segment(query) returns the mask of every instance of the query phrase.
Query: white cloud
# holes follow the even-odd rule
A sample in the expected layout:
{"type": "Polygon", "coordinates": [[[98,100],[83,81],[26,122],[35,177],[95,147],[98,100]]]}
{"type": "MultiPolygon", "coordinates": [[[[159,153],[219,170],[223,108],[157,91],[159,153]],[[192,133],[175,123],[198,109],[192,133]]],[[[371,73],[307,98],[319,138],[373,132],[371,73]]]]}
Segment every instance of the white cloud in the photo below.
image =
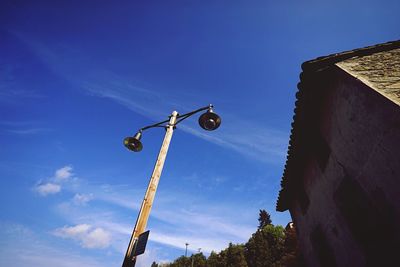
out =
{"type": "Polygon", "coordinates": [[[96,228],[88,233],[84,239],[83,237],[83,246],[87,248],[104,248],[109,246],[110,244],[111,238],[111,234],[103,229],[101,228],[96,228]]]}
{"type": "Polygon", "coordinates": [[[147,247],[145,253],[137,257],[136,265],[134,266],[139,267],[149,267],[155,261],[159,262],[157,263],[166,262],[170,262],[170,260],[161,260],[163,259],[157,260],[159,257],[158,252],[160,252],[156,249],[147,249],[147,247]]]}
{"type": "MultiPolygon", "coordinates": [[[[256,229],[257,224],[256,220],[258,209],[235,203],[217,203],[212,204],[201,196],[187,195],[183,192],[175,192],[172,198],[169,192],[160,190],[157,196],[157,200],[150,217],[148,227],[151,231],[146,249],[152,256],[141,255],[143,264],[137,266],[149,266],[153,260],[158,261],[171,257],[170,252],[162,252],[179,250],[184,251],[186,241],[190,244],[188,249],[193,252],[201,247],[203,252],[208,255],[212,250],[218,251],[227,247],[229,242],[238,243],[246,242],[251,235],[256,229]],[[158,248],[163,248],[159,251],[149,251],[158,248]],[[181,199],[185,199],[185,203],[182,203],[181,199]]],[[[106,186],[85,184],[78,189],[82,192],[93,192],[97,200],[89,207],[72,205],[71,201],[57,207],[57,211],[67,220],[69,225],[55,230],[53,234],[63,238],[75,240],[83,247],[88,248],[108,246],[122,258],[128,244],[135,222],[137,212],[140,206],[132,204],[140,203],[142,192],[130,189],[123,185],[106,186]]]]}
{"type": "Polygon", "coordinates": [[[69,178],[73,175],[72,172],[72,167],[70,166],[65,166],[61,168],[57,170],[56,171],[54,177],[56,181],[61,181],[65,180],[69,178]]]}
{"type": "Polygon", "coordinates": [[[43,196],[46,196],[50,194],[56,194],[60,192],[62,188],[62,187],[61,183],[68,180],[73,174],[72,171],[72,167],[67,165],[55,171],[54,176],[50,178],[47,179],[47,182],[39,182],[34,188],[34,190],[43,196]]]}
{"type": "Polygon", "coordinates": [[[25,226],[18,224],[0,223],[0,248],[0,266],[7,266],[20,267],[25,266],[56,267],[75,267],[79,266],[92,267],[100,267],[119,266],[120,261],[116,262],[105,261],[106,257],[98,258],[100,257],[91,257],[82,253],[75,251],[70,248],[58,247],[57,243],[51,242],[47,242],[44,235],[38,235],[33,231],[25,226]]]}
{"type": "Polygon", "coordinates": [[[34,188],[40,195],[45,196],[49,195],[50,194],[55,194],[61,191],[61,186],[58,184],[52,183],[48,182],[50,183],[40,184],[38,185],[34,188]]]}
{"type": "Polygon", "coordinates": [[[68,239],[72,239],[78,241],[82,247],[87,248],[105,248],[109,246],[111,242],[111,234],[103,229],[99,227],[95,228],[88,224],[81,224],[73,226],[66,226],[57,229],[52,232],[56,236],[68,239]]]}
{"type": "Polygon", "coordinates": [[[86,204],[93,199],[93,194],[84,194],[76,193],[73,198],[73,202],[77,205],[84,205],[86,204]]]}
{"type": "MultiPolygon", "coordinates": [[[[169,199],[167,194],[168,201],[164,200],[164,195],[161,191],[156,206],[152,212],[150,220],[151,226],[150,241],[169,246],[183,249],[186,241],[193,245],[191,249],[195,250],[200,246],[206,254],[213,250],[217,251],[223,249],[231,242],[245,242],[255,229],[255,226],[250,226],[244,222],[239,222],[237,217],[232,218],[232,215],[222,211],[227,209],[227,207],[213,207],[222,214],[217,214],[206,205],[199,204],[204,200],[200,199],[196,200],[196,207],[195,211],[189,211],[183,206],[175,202],[187,197],[175,196],[174,200],[169,199]],[[170,208],[175,205],[177,208],[170,208]]],[[[86,233],[90,232],[93,227],[98,227],[112,234],[113,238],[112,246],[118,251],[123,253],[129,240],[134,224],[134,220],[128,222],[124,219],[118,218],[115,212],[107,212],[102,214],[92,209],[83,210],[80,208],[68,205],[68,207],[60,206],[59,211],[74,224],[78,225],[74,227],[65,227],[57,230],[59,236],[72,238],[82,241],[77,236],[83,236],[88,237],[86,233]],[[79,224],[83,222],[87,222],[84,224],[79,224]]],[[[129,199],[122,194],[119,201],[115,195],[112,199],[103,199],[101,200],[120,207],[139,210],[131,206],[127,206],[124,200],[129,199]]],[[[246,212],[244,212],[237,206],[235,214],[240,213],[242,217],[247,217],[246,212]]],[[[96,196],[101,193],[96,192],[96,196]]],[[[134,211],[131,215],[135,216],[134,211]]]]}

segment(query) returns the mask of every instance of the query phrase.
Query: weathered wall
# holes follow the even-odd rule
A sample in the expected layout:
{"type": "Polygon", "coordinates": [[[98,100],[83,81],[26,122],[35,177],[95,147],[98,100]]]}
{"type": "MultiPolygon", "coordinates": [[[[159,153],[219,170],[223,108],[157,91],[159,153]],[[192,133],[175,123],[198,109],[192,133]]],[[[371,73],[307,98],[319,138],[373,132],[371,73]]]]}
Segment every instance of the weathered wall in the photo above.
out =
{"type": "Polygon", "coordinates": [[[302,174],[304,190],[309,201],[305,211],[301,207],[301,201],[297,200],[292,203],[290,211],[298,232],[300,245],[309,266],[385,266],[395,259],[390,257],[395,255],[394,248],[399,248],[400,198],[400,107],[337,67],[330,74],[330,78],[318,86],[315,90],[325,90],[322,109],[314,111],[321,113],[320,120],[313,122],[320,126],[315,129],[328,146],[326,163],[321,165],[320,154],[310,158],[302,174]]]}

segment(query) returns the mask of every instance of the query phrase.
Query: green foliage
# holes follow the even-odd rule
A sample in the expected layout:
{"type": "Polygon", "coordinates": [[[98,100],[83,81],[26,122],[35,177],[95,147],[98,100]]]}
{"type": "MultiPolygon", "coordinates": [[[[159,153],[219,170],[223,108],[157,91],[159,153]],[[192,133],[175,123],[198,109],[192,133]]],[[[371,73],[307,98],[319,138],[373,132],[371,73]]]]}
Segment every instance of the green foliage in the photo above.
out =
{"type": "Polygon", "coordinates": [[[300,255],[298,248],[297,239],[297,235],[295,229],[296,228],[289,228],[285,230],[284,252],[284,253],[279,261],[277,261],[274,265],[274,267],[279,267],[283,266],[288,267],[304,267],[305,265],[303,259],[300,255]]]}
{"type": "Polygon", "coordinates": [[[196,253],[198,254],[193,254],[190,258],[191,264],[193,264],[189,266],[198,267],[202,267],[206,266],[206,257],[202,254],[204,253],[196,253]]]}
{"type": "Polygon", "coordinates": [[[178,258],[173,262],[169,265],[167,266],[172,267],[182,267],[191,266],[191,263],[190,258],[183,256],[182,256],[178,258]]]}
{"type": "Polygon", "coordinates": [[[226,253],[222,251],[219,253],[212,251],[206,262],[206,266],[209,267],[225,267],[226,265],[226,253]]]}
{"type": "Polygon", "coordinates": [[[151,266],[152,267],[158,267],[158,264],[155,262],[153,262],[151,266]]]}
{"type": "Polygon", "coordinates": [[[229,245],[227,249],[226,250],[226,267],[248,267],[245,257],[244,252],[244,245],[239,245],[241,244],[234,245],[230,242],[229,245]]]}
{"type": "Polygon", "coordinates": [[[247,262],[249,266],[255,267],[272,266],[273,263],[280,259],[283,254],[284,244],[284,230],[282,226],[275,226],[270,224],[261,229],[259,229],[256,231],[245,245],[246,249],[245,253],[247,262]]]}
{"type": "MultiPolygon", "coordinates": [[[[283,267],[300,267],[305,266],[300,259],[297,246],[297,240],[296,233],[294,228],[288,228],[286,231],[281,225],[273,226],[269,213],[264,210],[260,210],[259,217],[259,227],[256,231],[245,244],[235,244],[229,243],[229,247],[217,253],[212,251],[207,259],[202,253],[194,254],[189,258],[182,256],[171,263],[163,266],[174,267],[187,267],[192,266],[193,259],[193,267],[283,267]]],[[[157,267],[157,265],[152,265],[152,267],[157,267]]]]}

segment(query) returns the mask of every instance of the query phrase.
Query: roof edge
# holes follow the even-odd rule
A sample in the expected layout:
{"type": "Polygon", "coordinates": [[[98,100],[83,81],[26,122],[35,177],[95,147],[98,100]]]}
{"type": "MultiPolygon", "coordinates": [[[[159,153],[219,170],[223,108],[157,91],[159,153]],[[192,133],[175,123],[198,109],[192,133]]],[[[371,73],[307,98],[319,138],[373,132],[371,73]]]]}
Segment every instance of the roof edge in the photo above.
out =
{"type": "Polygon", "coordinates": [[[289,202],[291,198],[289,189],[288,188],[290,181],[290,171],[295,152],[295,145],[297,137],[297,126],[296,128],[300,104],[304,96],[304,88],[307,82],[305,81],[310,74],[335,65],[337,63],[355,57],[360,57],[394,49],[400,48],[400,40],[395,40],[384,43],[357,49],[342,52],[316,58],[312,60],[306,61],[301,65],[302,71],[300,74],[300,81],[297,86],[296,98],[293,119],[291,124],[292,126],[286,161],[281,181],[281,187],[276,204],[276,210],[282,212],[289,209],[289,202]]]}
{"type": "Polygon", "coordinates": [[[302,63],[301,67],[303,71],[315,71],[348,59],[354,57],[360,57],[376,53],[395,49],[400,47],[400,40],[395,40],[384,43],[365,47],[332,54],[326,56],[318,57],[312,60],[306,61],[302,63]]]}

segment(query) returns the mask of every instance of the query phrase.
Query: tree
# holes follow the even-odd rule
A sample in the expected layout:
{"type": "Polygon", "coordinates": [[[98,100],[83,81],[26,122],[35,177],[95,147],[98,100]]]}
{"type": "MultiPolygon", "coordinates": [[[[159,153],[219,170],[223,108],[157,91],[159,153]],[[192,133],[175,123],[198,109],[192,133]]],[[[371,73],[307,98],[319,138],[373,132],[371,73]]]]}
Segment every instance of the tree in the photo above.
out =
{"type": "Polygon", "coordinates": [[[284,230],[282,226],[276,226],[269,224],[260,229],[256,231],[245,245],[245,253],[246,259],[248,266],[257,267],[262,267],[271,266],[280,259],[283,253],[284,246],[284,230]]]}
{"type": "Polygon", "coordinates": [[[150,266],[153,267],[158,267],[158,264],[157,263],[153,261],[152,265],[150,266]]]}
{"type": "Polygon", "coordinates": [[[259,224],[258,229],[260,229],[264,228],[264,226],[272,224],[272,222],[270,218],[270,214],[265,210],[263,209],[259,211],[259,219],[258,217],[259,224]]]}
{"type": "Polygon", "coordinates": [[[217,253],[213,251],[212,251],[206,262],[206,266],[209,267],[225,267],[226,265],[226,259],[220,254],[222,253],[217,253]]]}
{"type": "Polygon", "coordinates": [[[226,250],[226,267],[248,267],[244,254],[244,245],[234,245],[230,242],[229,245],[227,249],[226,250]]]}
{"type": "Polygon", "coordinates": [[[200,252],[200,253],[194,254],[190,257],[191,265],[189,266],[196,267],[202,267],[206,266],[206,257],[200,252]]]}
{"type": "Polygon", "coordinates": [[[183,256],[175,260],[174,262],[167,265],[169,267],[182,267],[191,266],[192,258],[194,267],[281,267],[305,267],[304,261],[298,250],[295,228],[289,228],[285,231],[282,226],[274,226],[271,221],[270,214],[264,210],[260,210],[259,217],[259,226],[257,230],[250,238],[246,244],[235,244],[229,243],[229,247],[217,253],[213,251],[206,260],[203,253],[195,254],[188,258],[183,256]]]}
{"type": "Polygon", "coordinates": [[[172,267],[182,267],[191,266],[191,262],[189,258],[184,256],[182,256],[178,258],[168,266],[172,267]]]}
{"type": "Polygon", "coordinates": [[[275,267],[285,266],[286,267],[304,267],[305,265],[304,261],[300,253],[297,241],[297,235],[294,227],[286,227],[285,231],[284,252],[281,258],[274,266],[275,267]]]}

